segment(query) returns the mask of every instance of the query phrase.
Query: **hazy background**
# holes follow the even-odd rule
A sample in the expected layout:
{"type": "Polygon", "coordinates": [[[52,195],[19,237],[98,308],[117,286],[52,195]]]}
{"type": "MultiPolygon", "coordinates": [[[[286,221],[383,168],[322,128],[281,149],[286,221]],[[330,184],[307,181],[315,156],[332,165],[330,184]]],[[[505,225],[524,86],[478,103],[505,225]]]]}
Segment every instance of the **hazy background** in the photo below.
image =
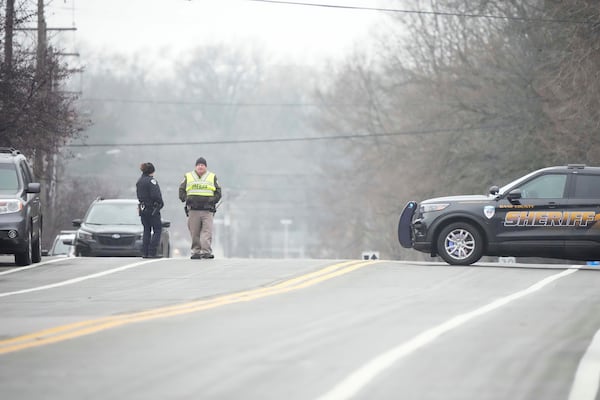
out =
{"type": "Polygon", "coordinates": [[[598,72],[600,12],[595,1],[489,0],[465,1],[333,1],[317,3],[362,9],[269,3],[252,1],[162,0],[115,1],[69,0],[51,2],[47,12],[49,26],[76,26],[78,31],[53,34],[54,45],[80,55],[68,57],[68,64],[85,70],[72,76],[67,87],[79,93],[78,110],[92,121],[84,136],[63,148],[64,169],[58,193],[75,192],[60,201],[70,205],[57,219],[57,225],[68,228],[95,196],[133,197],[140,162],[152,161],[167,204],[162,217],[172,221],[173,245],[184,254],[190,245],[182,206],[177,197],[178,185],[200,155],[205,157],[224,189],[224,199],[216,215],[215,250],[220,255],[242,257],[284,257],[316,257],[357,258],[365,250],[379,251],[384,258],[418,258],[426,256],[398,248],[396,229],[399,214],[406,201],[449,194],[484,193],[491,184],[501,185],[536,168],[567,162],[597,164],[600,97],[598,72]]]}
{"type": "MultiPolygon", "coordinates": [[[[80,53],[69,62],[80,65],[86,70],[70,82],[71,89],[81,92],[79,107],[93,121],[83,138],[67,148],[66,182],[88,178],[95,182],[97,195],[125,197],[134,196],[139,162],[152,161],[167,204],[162,217],[172,221],[173,244],[183,253],[187,252],[189,241],[182,205],[177,198],[177,189],[185,172],[191,170],[197,157],[204,156],[223,187],[224,198],[216,216],[215,251],[228,256],[281,257],[286,252],[285,233],[287,228],[287,255],[291,257],[330,256],[334,254],[321,248],[317,232],[323,224],[321,211],[330,207],[322,198],[327,186],[322,162],[336,155],[323,148],[340,144],[310,139],[333,133],[314,128],[312,118],[323,106],[314,98],[315,88],[330,80],[334,65],[358,49],[367,49],[371,42],[368,35],[381,15],[375,11],[330,9],[241,1],[76,1],[52,2],[47,10],[48,26],[74,26],[77,31],[56,33],[56,40],[64,49],[80,53]],[[292,138],[299,141],[280,141],[292,138]]],[[[337,4],[362,4],[345,1],[337,4]]]]}

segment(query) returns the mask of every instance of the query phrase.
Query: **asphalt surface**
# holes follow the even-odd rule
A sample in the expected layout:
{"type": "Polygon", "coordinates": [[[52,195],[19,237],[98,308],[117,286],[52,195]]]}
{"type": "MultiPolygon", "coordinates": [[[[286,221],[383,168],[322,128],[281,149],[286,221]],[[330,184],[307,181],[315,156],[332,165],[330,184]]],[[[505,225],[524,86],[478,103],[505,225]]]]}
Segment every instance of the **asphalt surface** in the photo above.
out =
{"type": "Polygon", "coordinates": [[[412,263],[398,261],[217,259],[213,260],[109,258],[44,258],[43,263],[20,269],[0,258],[0,399],[306,399],[501,399],[588,400],[598,399],[598,357],[585,364],[581,360],[599,350],[592,340],[600,328],[600,268],[570,269],[566,265],[481,265],[454,268],[440,263],[412,263]]]}

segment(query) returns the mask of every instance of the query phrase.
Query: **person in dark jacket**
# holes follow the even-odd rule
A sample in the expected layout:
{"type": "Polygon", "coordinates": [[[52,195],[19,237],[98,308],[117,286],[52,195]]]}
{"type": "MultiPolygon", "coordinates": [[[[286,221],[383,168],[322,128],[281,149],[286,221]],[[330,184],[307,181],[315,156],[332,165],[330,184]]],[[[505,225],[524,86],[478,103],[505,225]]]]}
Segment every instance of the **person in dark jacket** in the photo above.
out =
{"type": "Polygon", "coordinates": [[[142,257],[147,258],[159,258],[162,256],[157,254],[157,249],[160,242],[162,226],[161,216],[160,211],[164,205],[160,188],[154,176],[155,168],[152,163],[149,162],[140,164],[140,170],[142,171],[142,175],[137,182],[136,186],[137,196],[139,203],[139,213],[144,230],[143,235],[142,257]]]}
{"type": "Polygon", "coordinates": [[[205,158],[201,157],[196,160],[196,165],[194,170],[185,174],[184,178],[179,187],[179,199],[185,203],[186,214],[188,217],[188,226],[192,240],[191,253],[191,258],[194,259],[214,258],[211,246],[212,240],[213,220],[217,204],[221,198],[221,189],[218,183],[216,175],[212,172],[207,170],[207,163],[205,158]]]}

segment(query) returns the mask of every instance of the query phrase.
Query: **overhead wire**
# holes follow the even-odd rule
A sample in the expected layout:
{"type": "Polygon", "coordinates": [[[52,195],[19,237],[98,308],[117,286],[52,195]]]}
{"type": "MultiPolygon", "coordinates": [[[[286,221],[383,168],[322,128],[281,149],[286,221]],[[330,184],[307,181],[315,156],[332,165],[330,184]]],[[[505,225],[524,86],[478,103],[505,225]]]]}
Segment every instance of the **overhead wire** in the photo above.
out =
{"type": "MultiPolygon", "coordinates": [[[[228,107],[228,106],[251,107],[319,107],[323,105],[314,103],[262,103],[251,103],[241,102],[237,103],[227,102],[212,102],[197,100],[171,100],[135,99],[105,98],[97,98],[87,97],[79,99],[79,101],[102,103],[113,103],[140,104],[178,105],[190,105],[213,106],[221,106],[228,107]]],[[[360,104],[338,104],[342,106],[356,106],[360,104]]]]}
{"type": "Polygon", "coordinates": [[[273,138],[252,139],[218,140],[194,141],[168,142],[157,142],[147,143],[143,142],[119,143],[95,143],[67,144],[65,147],[73,148],[78,147],[123,147],[170,146],[210,145],[239,144],[270,143],[297,142],[304,142],[334,140],[357,139],[371,139],[381,137],[420,135],[460,132],[467,132],[481,130],[485,131],[504,128],[512,128],[517,127],[514,125],[498,125],[482,126],[467,128],[444,128],[424,130],[415,130],[395,132],[389,132],[362,134],[354,134],[334,135],[307,137],[273,138]]]}
{"type": "MultiPolygon", "coordinates": [[[[369,107],[368,103],[322,103],[286,102],[237,102],[215,101],[189,100],[182,100],[168,99],[166,100],[156,99],[114,98],[88,97],[83,98],[79,98],[78,101],[94,103],[112,103],[135,104],[164,105],[183,105],[215,107],[287,107],[317,107],[321,108],[332,107],[369,107]]],[[[522,97],[520,98],[514,98],[514,101],[525,102],[532,101],[536,101],[537,97],[522,97]]],[[[415,101],[408,103],[412,105],[431,105],[432,101],[415,101]]],[[[444,101],[437,101],[436,104],[448,104],[444,101]]]]}
{"type": "Polygon", "coordinates": [[[246,0],[246,1],[266,3],[288,5],[329,8],[341,9],[374,11],[396,13],[415,14],[422,15],[443,16],[492,19],[509,20],[531,22],[554,23],[596,24],[599,21],[585,20],[544,18],[530,17],[507,16],[488,14],[462,13],[452,12],[419,10],[384,8],[376,7],[354,6],[316,3],[278,0],[246,0]]]}

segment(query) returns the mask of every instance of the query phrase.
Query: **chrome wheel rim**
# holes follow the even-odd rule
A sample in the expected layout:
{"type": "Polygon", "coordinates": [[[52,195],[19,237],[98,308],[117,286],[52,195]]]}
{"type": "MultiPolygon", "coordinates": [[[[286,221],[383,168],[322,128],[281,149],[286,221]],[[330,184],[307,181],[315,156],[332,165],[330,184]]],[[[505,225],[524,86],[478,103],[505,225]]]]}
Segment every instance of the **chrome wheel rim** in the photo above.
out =
{"type": "Polygon", "coordinates": [[[468,230],[462,229],[455,229],[448,233],[444,241],[445,252],[454,259],[459,260],[463,260],[469,257],[475,251],[475,240],[472,234],[468,230]]]}

